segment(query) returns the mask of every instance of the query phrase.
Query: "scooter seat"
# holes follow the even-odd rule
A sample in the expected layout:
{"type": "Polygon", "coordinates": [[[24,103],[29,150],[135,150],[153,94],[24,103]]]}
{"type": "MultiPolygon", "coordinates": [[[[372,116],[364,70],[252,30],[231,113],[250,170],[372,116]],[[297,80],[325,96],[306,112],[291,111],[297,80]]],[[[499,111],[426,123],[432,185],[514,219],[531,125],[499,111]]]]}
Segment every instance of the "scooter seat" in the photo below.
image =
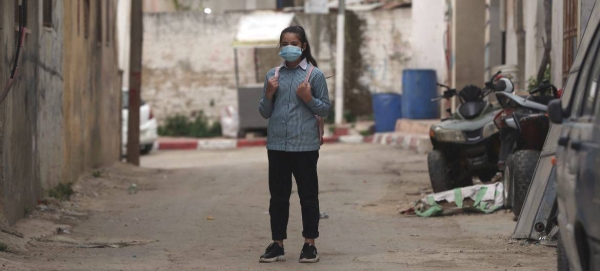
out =
{"type": "Polygon", "coordinates": [[[553,96],[549,96],[545,95],[543,96],[530,96],[526,99],[528,100],[545,105],[548,105],[550,101],[554,100],[555,99],[553,96]]]}
{"type": "Polygon", "coordinates": [[[473,119],[479,116],[485,108],[487,104],[487,102],[483,101],[474,101],[470,102],[467,102],[460,105],[458,109],[459,113],[466,119],[473,119]]]}

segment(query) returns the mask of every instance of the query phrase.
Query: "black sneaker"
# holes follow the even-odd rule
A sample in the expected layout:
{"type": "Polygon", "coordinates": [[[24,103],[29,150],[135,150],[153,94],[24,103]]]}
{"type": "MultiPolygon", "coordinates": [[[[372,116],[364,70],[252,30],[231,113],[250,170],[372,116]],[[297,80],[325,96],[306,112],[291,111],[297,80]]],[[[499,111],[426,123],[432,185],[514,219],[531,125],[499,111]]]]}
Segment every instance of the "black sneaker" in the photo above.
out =
{"type": "Polygon", "coordinates": [[[270,263],[280,261],[284,261],[286,260],[284,252],[284,248],[282,248],[276,241],[268,246],[264,254],[260,256],[259,262],[266,263],[270,263]]]}
{"type": "Polygon", "coordinates": [[[316,247],[307,243],[305,243],[301,252],[299,262],[302,263],[315,263],[319,261],[319,259],[316,247]]]}

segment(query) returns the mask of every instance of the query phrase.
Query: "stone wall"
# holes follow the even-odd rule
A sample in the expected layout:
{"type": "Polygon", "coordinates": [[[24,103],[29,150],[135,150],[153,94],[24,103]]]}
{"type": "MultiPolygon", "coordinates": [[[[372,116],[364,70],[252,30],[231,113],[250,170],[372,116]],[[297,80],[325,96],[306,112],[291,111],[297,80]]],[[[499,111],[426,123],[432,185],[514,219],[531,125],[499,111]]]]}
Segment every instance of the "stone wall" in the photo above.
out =
{"type": "MultiPolygon", "coordinates": [[[[218,119],[220,110],[227,105],[237,106],[237,91],[235,85],[234,51],[231,45],[236,34],[240,13],[214,14],[208,15],[197,12],[181,12],[177,13],[144,14],[143,83],[142,98],[151,104],[156,117],[161,124],[168,115],[179,114],[192,116],[201,111],[213,119],[218,119]]],[[[358,13],[359,17],[365,20],[365,43],[363,49],[366,67],[361,81],[373,92],[401,92],[402,69],[412,66],[412,49],[410,45],[412,28],[412,16],[410,8],[358,13]]],[[[280,62],[277,56],[278,48],[271,49],[238,49],[238,55],[240,84],[262,84],[265,72],[280,62]],[[255,66],[255,58],[260,65],[255,66]]],[[[319,40],[309,40],[313,46],[318,42],[320,50],[318,57],[319,66],[327,76],[334,75],[335,61],[335,36],[331,39],[331,34],[335,28],[336,13],[322,15],[319,22],[319,40]]],[[[305,14],[297,14],[294,24],[302,24],[307,31],[309,38],[313,37],[311,32],[313,20],[305,14]]],[[[327,79],[332,99],[335,79],[327,79]]]]}

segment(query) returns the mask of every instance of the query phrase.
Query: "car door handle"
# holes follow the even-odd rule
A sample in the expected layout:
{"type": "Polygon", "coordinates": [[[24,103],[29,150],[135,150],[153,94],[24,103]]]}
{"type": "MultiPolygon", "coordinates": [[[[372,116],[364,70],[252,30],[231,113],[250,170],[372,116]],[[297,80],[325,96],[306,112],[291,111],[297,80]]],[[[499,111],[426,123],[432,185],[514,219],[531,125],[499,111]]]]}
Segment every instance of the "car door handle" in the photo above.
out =
{"type": "Polygon", "coordinates": [[[581,149],[582,143],[581,141],[573,140],[571,142],[571,149],[578,151],[581,149]]]}
{"type": "Polygon", "coordinates": [[[569,141],[569,137],[560,137],[558,141],[558,145],[561,146],[567,146],[567,145],[569,141]]]}

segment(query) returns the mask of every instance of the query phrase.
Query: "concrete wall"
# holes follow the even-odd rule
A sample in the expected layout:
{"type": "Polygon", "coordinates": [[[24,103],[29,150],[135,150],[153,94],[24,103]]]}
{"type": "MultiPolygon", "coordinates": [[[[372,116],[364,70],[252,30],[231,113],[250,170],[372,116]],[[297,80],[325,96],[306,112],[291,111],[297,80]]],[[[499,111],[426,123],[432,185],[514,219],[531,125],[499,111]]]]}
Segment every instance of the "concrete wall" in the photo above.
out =
{"type": "MultiPolygon", "coordinates": [[[[227,105],[237,105],[237,94],[235,86],[234,57],[234,52],[231,44],[236,33],[240,14],[215,15],[206,15],[202,13],[162,13],[158,14],[145,14],[144,19],[144,34],[142,88],[142,98],[150,103],[157,119],[162,120],[167,116],[179,113],[190,115],[194,112],[202,110],[211,117],[217,117],[220,109],[227,105]]],[[[242,49],[238,51],[241,84],[256,83],[254,61],[254,51],[250,49],[242,49]]]]}
{"type": "MultiPolygon", "coordinates": [[[[367,64],[365,75],[365,84],[369,85],[372,92],[391,92],[402,93],[402,70],[409,67],[414,67],[413,58],[414,55],[413,50],[414,46],[411,44],[413,28],[413,18],[411,8],[403,8],[389,11],[381,11],[358,13],[366,22],[365,34],[366,44],[362,51],[367,64]]],[[[421,58],[423,66],[428,66],[431,59],[424,55],[421,58]]],[[[431,53],[433,59],[436,55],[435,48],[431,53]]],[[[435,47],[435,45],[427,47],[430,48],[435,47]]]]}
{"type": "MultiPolygon", "coordinates": [[[[41,197],[42,191],[39,181],[40,174],[39,170],[37,144],[39,140],[37,136],[37,104],[38,92],[37,87],[39,54],[38,56],[40,23],[38,15],[40,11],[36,1],[27,1],[28,5],[27,23],[32,34],[27,35],[22,57],[19,63],[19,72],[17,79],[5,101],[0,106],[0,115],[3,119],[1,130],[2,150],[0,161],[2,166],[0,174],[0,195],[4,211],[5,218],[0,220],[10,223],[25,215],[26,210],[31,210],[37,199],[41,197]]],[[[15,53],[15,39],[17,35],[15,31],[14,5],[16,1],[1,1],[3,15],[0,18],[2,25],[0,42],[2,46],[2,62],[0,70],[0,85],[3,89],[8,79],[8,75],[12,66],[15,53]]]]}
{"type": "Polygon", "coordinates": [[[552,36],[551,69],[551,73],[552,83],[559,88],[563,86],[564,83],[562,77],[563,77],[562,72],[563,58],[562,60],[563,42],[563,4],[564,4],[563,0],[553,0],[552,23],[552,36]]]}
{"type": "Polygon", "coordinates": [[[547,40],[552,37],[546,37],[545,33],[544,16],[545,13],[543,4],[543,0],[536,0],[534,1],[524,1],[524,25],[526,33],[526,40],[525,45],[526,55],[525,70],[524,75],[525,75],[523,87],[527,87],[528,81],[531,78],[536,78],[543,54],[544,50],[544,45],[541,39],[547,40]]]}
{"type": "Polygon", "coordinates": [[[447,82],[447,64],[445,50],[447,24],[445,21],[446,4],[444,0],[437,0],[433,1],[414,1],[412,7],[412,33],[411,37],[412,45],[412,67],[422,69],[432,69],[436,70],[439,82],[447,82]]]}
{"type": "MultiPolygon", "coordinates": [[[[228,105],[237,106],[237,91],[235,85],[234,51],[231,45],[237,31],[240,13],[215,14],[207,15],[200,12],[183,12],[179,13],[166,13],[144,14],[144,34],[142,90],[142,98],[152,105],[156,117],[161,123],[167,116],[179,113],[190,116],[201,110],[212,119],[217,119],[222,108],[228,105]]],[[[412,66],[412,48],[410,44],[412,33],[411,9],[396,9],[392,10],[358,13],[358,17],[365,20],[365,45],[363,49],[366,66],[363,81],[373,92],[400,92],[402,69],[412,66]]],[[[251,49],[238,49],[240,85],[262,84],[267,70],[279,64],[278,50],[275,44],[272,49],[263,49],[255,51],[251,49]],[[259,63],[257,74],[254,60],[255,56],[259,63]]],[[[319,45],[320,50],[318,58],[319,66],[327,76],[333,75],[335,62],[335,36],[331,36],[335,27],[335,14],[322,15],[318,23],[320,40],[310,40],[312,47],[319,45]]],[[[313,37],[311,30],[315,21],[309,16],[299,13],[293,22],[304,26],[309,37],[313,37]]],[[[434,62],[435,56],[424,57],[421,66],[425,67],[434,62]]],[[[333,98],[334,79],[329,79],[328,85],[333,98]]],[[[432,54],[437,54],[436,50],[432,44],[432,54]]]]}
{"type": "MultiPolygon", "coordinates": [[[[202,11],[206,8],[210,8],[213,14],[223,13],[229,11],[254,10],[259,9],[276,9],[276,0],[178,0],[180,10],[189,11],[202,11]]],[[[176,12],[178,7],[170,0],[144,0],[144,13],[153,13],[176,12]]]]}
{"type": "Polygon", "coordinates": [[[455,61],[453,73],[454,78],[453,83],[459,89],[468,84],[483,86],[484,79],[485,31],[485,2],[480,0],[452,0],[453,8],[453,23],[452,30],[454,34],[452,44],[453,54],[455,61]]]}
{"type": "Polygon", "coordinates": [[[65,11],[64,44],[64,51],[69,53],[63,56],[65,85],[63,92],[63,112],[64,120],[63,135],[64,145],[63,152],[65,165],[63,169],[63,180],[70,181],[74,180],[84,171],[89,168],[107,165],[119,159],[120,151],[120,115],[121,85],[118,73],[118,64],[115,38],[116,2],[111,2],[110,6],[106,5],[105,1],[99,6],[93,0],[90,9],[90,26],[88,38],[83,31],[84,22],[79,22],[82,27],[81,31],[77,30],[78,18],[83,21],[83,11],[76,2],[64,1],[65,11]],[[97,16],[101,16],[101,25],[97,24],[97,16]],[[107,28],[106,20],[110,20],[110,24],[107,28]],[[107,18],[107,9],[111,15],[107,18]],[[96,9],[102,7],[101,12],[96,9]]]}
{"type": "Polygon", "coordinates": [[[65,143],[62,138],[64,123],[64,119],[62,118],[64,81],[63,60],[64,45],[63,40],[65,21],[63,1],[53,1],[53,8],[54,14],[51,27],[42,27],[34,32],[40,38],[38,76],[38,89],[39,93],[37,103],[38,118],[37,121],[39,140],[37,141],[39,153],[38,158],[39,163],[40,181],[44,189],[48,189],[55,186],[61,181],[62,175],[62,167],[66,165],[63,160],[63,155],[62,151],[65,143]]]}
{"type": "MultiPolygon", "coordinates": [[[[118,160],[120,152],[120,82],[118,77],[114,33],[115,2],[104,1],[100,2],[92,1],[89,10],[89,36],[84,36],[84,5],[77,5],[84,2],[54,0],[52,23],[50,27],[42,26],[42,1],[28,0],[27,17],[28,33],[19,66],[18,79],[7,98],[0,106],[0,223],[13,223],[35,207],[36,201],[44,196],[44,190],[51,188],[62,182],[73,182],[85,171],[93,167],[108,165],[118,160]],[[102,31],[100,39],[96,31],[102,31]],[[98,14],[103,14],[97,22],[98,14]]],[[[0,86],[5,86],[14,57],[15,32],[14,27],[14,1],[1,1],[0,11],[2,63],[0,67],[0,86]]]]}
{"type": "Polygon", "coordinates": [[[501,26],[503,25],[501,13],[501,0],[487,0],[487,16],[486,41],[485,70],[486,72],[485,79],[487,79],[491,76],[492,68],[503,64],[502,53],[502,47],[503,49],[501,26]]]}

